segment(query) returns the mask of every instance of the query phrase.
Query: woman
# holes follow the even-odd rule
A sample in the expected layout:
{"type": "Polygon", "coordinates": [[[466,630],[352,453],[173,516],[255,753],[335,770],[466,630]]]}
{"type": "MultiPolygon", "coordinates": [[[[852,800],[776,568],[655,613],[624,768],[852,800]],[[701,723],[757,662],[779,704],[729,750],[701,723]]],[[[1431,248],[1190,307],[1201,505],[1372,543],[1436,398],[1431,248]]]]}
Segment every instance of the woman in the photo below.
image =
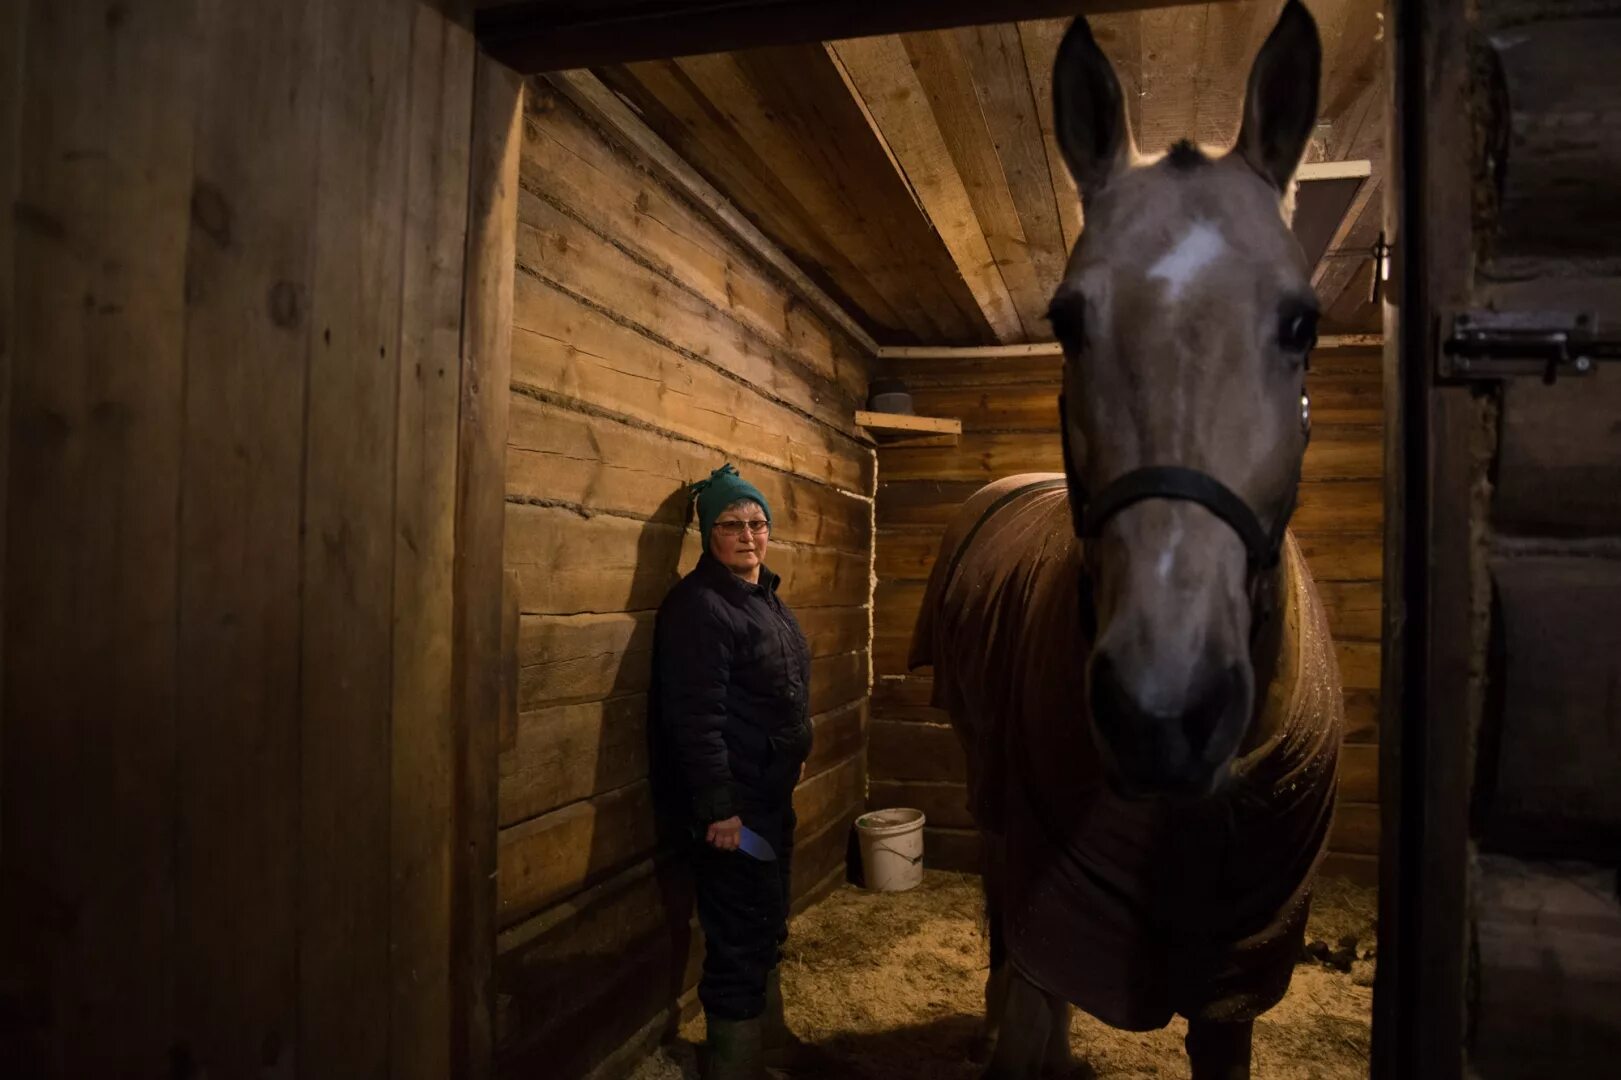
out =
{"type": "Polygon", "coordinates": [[[693,486],[704,551],[695,569],[674,587],[659,610],[656,631],[656,699],[659,723],[694,837],[702,836],[694,858],[697,908],[707,947],[698,994],[707,1016],[709,1037],[705,1076],[713,1080],[756,1080],[765,1062],[782,1060],[794,1046],[783,1021],[778,964],[787,929],[791,856],[795,823],[791,796],[812,743],[808,721],[809,647],[795,619],[778,594],[779,577],[764,565],[772,513],[763,495],[727,464],[693,486]]]}

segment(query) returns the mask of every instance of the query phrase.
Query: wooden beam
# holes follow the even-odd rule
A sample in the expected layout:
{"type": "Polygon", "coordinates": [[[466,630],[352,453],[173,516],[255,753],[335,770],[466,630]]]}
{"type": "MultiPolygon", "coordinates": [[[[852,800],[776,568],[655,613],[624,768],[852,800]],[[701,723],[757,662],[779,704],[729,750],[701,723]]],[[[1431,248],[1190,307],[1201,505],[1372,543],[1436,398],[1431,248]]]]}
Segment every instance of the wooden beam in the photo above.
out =
{"type": "MultiPolygon", "coordinates": [[[[1075,14],[1076,0],[1007,0],[991,6],[975,0],[739,0],[727,4],[706,0],[652,4],[644,0],[601,0],[591,4],[538,0],[487,0],[479,5],[477,28],[482,47],[492,56],[526,74],[676,56],[1013,21],[1075,14]]],[[[1186,0],[1095,0],[1087,5],[1089,15],[1170,6],[1186,0]]]]}
{"type": "MultiPolygon", "coordinates": [[[[1063,356],[1062,346],[1055,342],[981,347],[885,347],[877,349],[876,358],[883,361],[898,360],[1034,359],[1063,356]]],[[[1384,339],[1382,334],[1323,335],[1317,342],[1317,349],[1356,348],[1382,348],[1384,339]]]]}
{"type": "Polygon", "coordinates": [[[460,389],[453,590],[452,701],[460,716],[456,726],[455,870],[452,885],[451,999],[458,1011],[452,1019],[452,1078],[489,1076],[493,1052],[498,766],[504,664],[501,656],[504,611],[505,455],[509,419],[519,166],[523,109],[523,82],[487,57],[478,56],[475,71],[460,389]]]}
{"type": "Polygon", "coordinates": [[[1373,163],[1365,158],[1360,160],[1328,161],[1303,164],[1297,169],[1295,179],[1299,182],[1367,178],[1373,175],[1373,163]]]}
{"type": "Polygon", "coordinates": [[[638,153],[658,177],[691,199],[721,229],[780,276],[805,301],[849,335],[868,355],[875,355],[879,346],[858,322],[813,281],[722,194],[679,155],[594,75],[583,71],[565,71],[548,76],[549,82],[590,118],[638,153]]]}
{"type": "Polygon", "coordinates": [[[875,136],[885,145],[897,169],[940,236],[998,342],[1018,341],[1024,334],[1019,315],[990,250],[963,179],[953,161],[939,123],[929,104],[927,95],[899,37],[883,36],[829,43],[827,47],[872,126],[875,136]]]}

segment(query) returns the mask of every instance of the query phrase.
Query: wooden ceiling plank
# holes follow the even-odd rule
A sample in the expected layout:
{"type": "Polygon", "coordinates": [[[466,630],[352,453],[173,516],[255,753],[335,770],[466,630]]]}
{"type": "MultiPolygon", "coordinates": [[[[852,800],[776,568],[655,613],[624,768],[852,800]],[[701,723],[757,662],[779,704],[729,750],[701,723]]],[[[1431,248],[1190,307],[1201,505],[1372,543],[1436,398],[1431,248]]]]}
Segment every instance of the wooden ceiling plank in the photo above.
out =
{"type": "Polygon", "coordinates": [[[1059,216],[1065,254],[1072,250],[1079,237],[1083,223],[1083,213],[1078,189],[1064,159],[1057,140],[1052,95],[1052,74],[1058,46],[1068,25],[1068,19],[1024,21],[1018,25],[1032,95],[1044,144],[1050,180],[1059,216]]]}
{"type": "Polygon", "coordinates": [[[851,310],[861,312],[876,335],[892,338],[907,332],[899,315],[856,266],[809,223],[809,215],[779,183],[750,146],[711,114],[711,105],[671,61],[651,61],[598,71],[603,82],[629,101],[652,129],[745,214],[838,299],[847,297],[851,310]]]}
{"type": "Polygon", "coordinates": [[[549,81],[594,123],[613,133],[634,150],[657,177],[694,202],[723,231],[767,265],[818,312],[839,327],[870,355],[879,347],[863,327],[838,303],[817,285],[776,245],[648,126],[623,101],[588,71],[553,73],[549,81]]]}
{"type": "Polygon", "coordinates": [[[1378,82],[1379,64],[1382,54],[1382,4],[1375,0],[1315,0],[1313,7],[1324,49],[1323,73],[1319,113],[1325,120],[1336,121],[1362,97],[1370,86],[1378,82]]]}
{"type": "Polygon", "coordinates": [[[886,36],[835,42],[830,45],[866,111],[950,253],[998,342],[1018,341],[1023,335],[1023,326],[975,214],[973,204],[954,163],[922,86],[898,37],[886,36]]]}
{"type": "Polygon", "coordinates": [[[808,73],[778,59],[783,50],[760,50],[746,55],[758,60],[759,81],[775,80],[794,115],[804,118],[827,176],[836,183],[845,199],[861,213],[862,223],[888,261],[886,266],[903,288],[918,295],[930,317],[941,327],[940,341],[977,342],[991,341],[993,334],[943,242],[922,211],[904,177],[893,172],[887,150],[848,91],[836,64],[823,45],[806,46],[808,73]]]}
{"type": "MultiPolygon", "coordinates": [[[[716,54],[677,59],[672,61],[707,103],[714,126],[732,133],[735,142],[745,144],[761,163],[761,172],[786,192],[793,204],[802,207],[806,226],[820,233],[832,248],[843,253],[894,311],[902,327],[913,336],[927,339],[939,331],[915,297],[901,295],[882,271],[876,271],[870,237],[864,233],[853,207],[844,202],[837,190],[826,185],[803,140],[805,134],[780,111],[780,103],[764,101],[764,92],[741,65],[742,54],[716,54]]],[[[693,153],[712,155],[705,147],[695,147],[693,153]]]]}
{"type": "Polygon", "coordinates": [[[1039,288],[1049,300],[1062,278],[1067,256],[1052,177],[1022,42],[1016,24],[1001,24],[964,28],[954,31],[968,63],[984,117],[1025,238],[1027,259],[1033,264],[1039,288]]]}
{"type": "Polygon", "coordinates": [[[1150,155],[1162,153],[1178,140],[1194,137],[1196,80],[1189,75],[1197,70],[1203,52],[1209,13],[1208,4],[1141,12],[1141,128],[1138,133],[1138,150],[1150,155]]]}
{"type": "Polygon", "coordinates": [[[1273,26],[1275,13],[1268,6],[1253,3],[1238,5],[1209,5],[1206,11],[1203,45],[1195,78],[1193,127],[1189,134],[1197,143],[1226,149],[1235,143],[1240,126],[1248,76],[1255,56],[1273,26]]]}
{"type": "Polygon", "coordinates": [[[676,62],[742,139],[764,159],[772,173],[795,197],[836,248],[846,253],[897,312],[908,330],[921,340],[964,340],[961,316],[916,269],[931,256],[930,246],[944,250],[935,237],[924,235],[905,247],[896,243],[892,230],[921,219],[911,198],[897,180],[820,46],[761,50],[746,53],[691,57],[676,62]]]}
{"type": "Polygon", "coordinates": [[[1027,338],[1048,336],[1044,316],[1050,293],[1043,290],[1029,256],[1020,218],[956,38],[950,31],[910,34],[902,39],[974,208],[975,215],[1017,311],[1027,338]]]}

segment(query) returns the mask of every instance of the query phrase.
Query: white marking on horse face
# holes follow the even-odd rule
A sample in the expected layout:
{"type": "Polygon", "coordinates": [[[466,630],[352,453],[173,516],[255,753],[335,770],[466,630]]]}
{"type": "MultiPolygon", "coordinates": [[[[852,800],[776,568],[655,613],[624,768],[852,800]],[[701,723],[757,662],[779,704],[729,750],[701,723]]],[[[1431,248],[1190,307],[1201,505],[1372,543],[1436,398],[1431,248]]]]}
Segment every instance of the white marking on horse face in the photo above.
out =
{"type": "Polygon", "coordinates": [[[1165,548],[1158,557],[1156,565],[1156,573],[1159,581],[1164,584],[1169,581],[1177,550],[1181,544],[1182,536],[1182,527],[1179,519],[1173,519],[1171,529],[1166,538],[1165,548]]]}
{"type": "Polygon", "coordinates": [[[1166,283],[1169,301],[1175,302],[1187,286],[1222,255],[1227,248],[1219,230],[1212,222],[1200,220],[1196,222],[1171,250],[1160,257],[1148,270],[1148,276],[1166,283]]]}

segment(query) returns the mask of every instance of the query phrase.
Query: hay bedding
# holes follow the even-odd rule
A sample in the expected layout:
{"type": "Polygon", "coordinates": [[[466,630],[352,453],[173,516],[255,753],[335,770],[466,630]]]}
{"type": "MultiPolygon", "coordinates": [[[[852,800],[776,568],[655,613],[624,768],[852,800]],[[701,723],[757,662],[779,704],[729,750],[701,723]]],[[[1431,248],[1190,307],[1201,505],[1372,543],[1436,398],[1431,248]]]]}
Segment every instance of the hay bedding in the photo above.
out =
{"type": "MultiPolygon", "coordinates": [[[[978,880],[962,875],[930,870],[920,888],[903,894],[875,894],[846,885],[793,921],[783,972],[789,1022],[798,1033],[829,1056],[816,1076],[906,1080],[972,1080],[980,1071],[966,1056],[980,1019],[987,957],[978,880]]],[[[1336,950],[1342,940],[1357,939],[1356,961],[1348,973],[1309,960],[1297,967],[1287,997],[1256,1022],[1254,1074],[1264,1080],[1336,1080],[1366,1077],[1370,1037],[1374,891],[1337,880],[1319,881],[1306,938],[1336,950]]],[[[1179,1019],[1165,1030],[1143,1033],[1118,1032],[1077,1011],[1071,1027],[1071,1044],[1080,1067],[1073,1075],[1108,1080],[1185,1077],[1189,1072],[1181,1042],[1186,1027],[1179,1019]]],[[[639,1067],[633,1080],[692,1080],[697,1077],[696,1047],[704,1038],[701,1016],[639,1067]]]]}

